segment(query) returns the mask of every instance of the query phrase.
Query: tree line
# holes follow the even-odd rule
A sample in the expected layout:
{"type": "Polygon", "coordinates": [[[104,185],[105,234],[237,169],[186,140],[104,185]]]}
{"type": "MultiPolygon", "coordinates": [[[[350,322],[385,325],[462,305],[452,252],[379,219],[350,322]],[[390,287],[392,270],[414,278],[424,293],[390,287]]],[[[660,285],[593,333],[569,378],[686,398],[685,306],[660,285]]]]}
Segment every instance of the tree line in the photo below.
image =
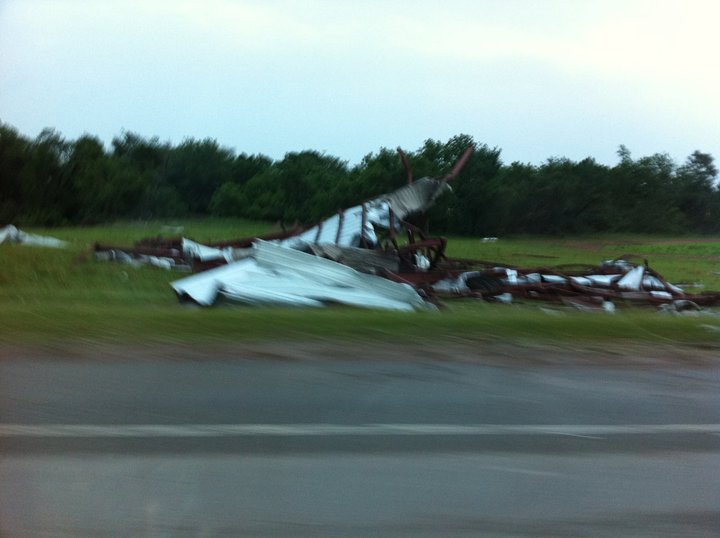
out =
{"type": "MultiPolygon", "coordinates": [[[[47,226],[102,223],[120,219],[152,219],[191,216],[228,216],[307,225],[382,193],[393,191],[406,183],[406,174],[396,151],[384,147],[365,156],[360,163],[351,166],[339,158],[312,150],[288,153],[279,161],[263,155],[239,154],[211,139],[187,139],[176,146],[127,131],[113,139],[108,150],[96,136],[86,135],[69,141],[56,131],[48,128],[32,140],[8,125],[0,123],[0,223],[47,226]]],[[[607,232],[661,233],[712,233],[720,231],[720,192],[717,181],[718,172],[712,155],[695,150],[681,165],[662,152],[635,160],[628,149],[620,145],[617,165],[608,167],[589,158],[579,161],[554,157],[539,165],[517,162],[502,164],[501,150],[475,141],[463,133],[444,142],[428,139],[417,151],[407,152],[415,177],[445,175],[469,144],[476,150],[459,176],[452,183],[453,192],[443,195],[428,217],[432,232],[474,235],[541,234],[565,234],[607,232]]]]}

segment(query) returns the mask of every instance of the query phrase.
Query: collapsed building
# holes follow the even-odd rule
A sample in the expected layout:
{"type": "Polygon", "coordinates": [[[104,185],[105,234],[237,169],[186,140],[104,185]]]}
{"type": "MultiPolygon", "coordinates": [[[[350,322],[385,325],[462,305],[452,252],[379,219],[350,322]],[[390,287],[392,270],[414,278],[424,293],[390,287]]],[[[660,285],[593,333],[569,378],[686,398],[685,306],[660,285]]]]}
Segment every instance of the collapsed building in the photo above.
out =
{"type": "Polygon", "coordinates": [[[444,297],[467,297],[503,302],[526,299],[562,302],[583,309],[613,310],[616,304],[649,304],[679,310],[720,304],[720,291],[691,294],[668,282],[644,261],[635,264],[628,255],[593,266],[569,266],[520,268],[494,262],[448,258],[445,253],[447,241],[444,237],[430,237],[420,228],[407,221],[408,217],[426,212],[443,193],[450,189],[448,182],[458,175],[471,156],[471,146],[463,154],[450,172],[441,178],[422,178],[413,182],[411,169],[404,154],[398,149],[408,174],[408,184],[392,192],[344,210],[309,228],[296,228],[272,234],[205,245],[186,238],[143,240],[130,249],[101,245],[95,245],[96,258],[134,263],[146,263],[195,273],[170,284],[180,300],[208,306],[223,302],[257,305],[314,306],[334,304],[394,310],[418,310],[435,308],[444,297]]]}

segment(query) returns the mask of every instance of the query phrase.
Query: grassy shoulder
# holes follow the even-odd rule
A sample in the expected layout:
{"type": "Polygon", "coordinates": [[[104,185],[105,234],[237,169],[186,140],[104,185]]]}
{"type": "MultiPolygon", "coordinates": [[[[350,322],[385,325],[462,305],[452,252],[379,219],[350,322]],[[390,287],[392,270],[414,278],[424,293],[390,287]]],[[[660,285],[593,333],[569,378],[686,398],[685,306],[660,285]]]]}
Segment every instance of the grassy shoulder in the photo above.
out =
{"type": "MultiPolygon", "coordinates": [[[[613,314],[585,313],[541,303],[498,305],[466,300],[448,301],[446,307],[436,312],[400,313],[337,307],[318,309],[248,308],[244,307],[190,308],[180,305],[168,283],[184,275],[150,267],[134,267],[93,260],[87,253],[94,242],[127,245],[144,237],[176,234],[182,225],[182,234],[202,242],[235,238],[270,231],[271,225],[236,220],[207,220],[176,223],[123,223],[98,227],[27,230],[68,240],[71,247],[60,250],[0,244],[0,344],[10,345],[96,342],[140,344],[292,341],[325,339],[373,342],[459,340],[478,343],[499,341],[581,343],[649,343],[720,346],[720,317],[712,315],[680,316],[658,314],[654,309],[624,309],[613,314]]],[[[632,253],[648,257],[652,266],[672,281],[705,286],[705,290],[720,288],[720,238],[602,237],[584,238],[512,238],[486,244],[478,239],[450,238],[448,255],[482,259],[526,266],[546,266],[570,263],[598,264],[601,260],[632,253]]]]}

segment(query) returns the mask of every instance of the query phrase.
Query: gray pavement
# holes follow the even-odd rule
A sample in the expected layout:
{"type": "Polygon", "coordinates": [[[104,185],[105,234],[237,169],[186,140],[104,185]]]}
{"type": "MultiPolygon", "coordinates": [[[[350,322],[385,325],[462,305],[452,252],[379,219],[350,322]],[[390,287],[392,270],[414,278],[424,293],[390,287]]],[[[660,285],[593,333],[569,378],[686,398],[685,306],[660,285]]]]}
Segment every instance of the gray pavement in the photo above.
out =
{"type": "Polygon", "coordinates": [[[503,367],[455,362],[419,361],[256,360],[247,356],[213,361],[199,355],[197,360],[5,360],[0,363],[0,536],[719,536],[720,527],[720,368],[609,367],[575,365],[503,367]]]}

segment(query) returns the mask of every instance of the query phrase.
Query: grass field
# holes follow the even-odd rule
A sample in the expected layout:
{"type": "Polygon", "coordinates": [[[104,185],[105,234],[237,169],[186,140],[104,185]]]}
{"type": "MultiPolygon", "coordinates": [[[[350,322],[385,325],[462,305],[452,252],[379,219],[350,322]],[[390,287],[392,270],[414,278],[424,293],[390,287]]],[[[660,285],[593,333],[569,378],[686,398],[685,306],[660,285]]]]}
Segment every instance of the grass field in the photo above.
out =
{"type": "MultiPolygon", "coordinates": [[[[470,341],[510,340],[516,342],[656,342],[720,346],[720,318],[715,315],[679,316],[658,314],[653,308],[622,310],[613,315],[583,313],[542,303],[498,305],[468,300],[447,301],[447,307],[438,312],[406,313],[381,312],[339,307],[323,309],[297,309],[228,307],[207,309],[182,307],[168,284],[184,275],[163,270],[95,261],[88,253],[94,242],[128,246],[138,239],[160,235],[171,236],[179,233],[201,242],[229,239],[271,231],[272,225],[238,220],[191,220],[179,222],[120,223],[95,227],[25,230],[64,239],[71,244],[65,250],[0,244],[0,344],[38,344],[96,342],[174,343],[283,340],[333,338],[356,340],[435,339],[440,338],[470,341]]],[[[449,238],[448,254],[453,257],[476,258],[523,266],[544,266],[571,263],[593,264],[630,253],[648,258],[651,266],[673,283],[702,286],[688,291],[720,290],[720,237],[678,237],[604,236],[560,238],[501,238],[496,242],[483,242],[479,239],[449,238]]]]}

